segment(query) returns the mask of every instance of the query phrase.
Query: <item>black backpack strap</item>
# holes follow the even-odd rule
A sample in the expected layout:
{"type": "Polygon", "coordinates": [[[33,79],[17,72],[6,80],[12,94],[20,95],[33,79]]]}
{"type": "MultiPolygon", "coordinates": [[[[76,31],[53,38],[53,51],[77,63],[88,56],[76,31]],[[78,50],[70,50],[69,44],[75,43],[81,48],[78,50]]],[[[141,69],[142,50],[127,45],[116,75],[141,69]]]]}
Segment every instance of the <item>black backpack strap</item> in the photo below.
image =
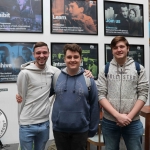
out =
{"type": "Polygon", "coordinates": [[[108,62],[105,66],[105,71],[104,69],[105,76],[107,79],[107,75],[109,70],[110,62],[108,62]]]}
{"type": "Polygon", "coordinates": [[[135,67],[137,71],[138,77],[140,74],[140,69],[141,71],[140,67],[140,64],[139,63],[135,61],[135,67]]]}

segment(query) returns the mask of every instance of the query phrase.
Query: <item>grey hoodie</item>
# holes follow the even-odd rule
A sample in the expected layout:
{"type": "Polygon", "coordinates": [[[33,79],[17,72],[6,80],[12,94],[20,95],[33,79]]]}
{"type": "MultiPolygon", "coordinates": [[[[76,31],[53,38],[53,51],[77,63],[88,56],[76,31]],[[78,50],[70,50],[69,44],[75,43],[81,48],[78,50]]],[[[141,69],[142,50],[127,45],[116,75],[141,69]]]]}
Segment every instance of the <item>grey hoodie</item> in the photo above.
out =
{"type": "MultiPolygon", "coordinates": [[[[109,70],[107,77],[108,78],[105,77],[104,68],[100,71],[98,81],[97,83],[98,89],[99,100],[101,100],[105,97],[109,102],[118,112],[127,114],[131,111],[135,104],[137,100],[141,100],[145,102],[146,103],[148,96],[148,90],[149,86],[144,67],[140,65],[141,70],[140,71],[140,77],[138,74],[136,70],[134,60],[130,57],[128,57],[126,62],[125,63],[122,67],[117,64],[117,63],[114,58],[110,63],[109,70]]],[[[109,113],[105,110],[104,111],[104,117],[109,120],[113,121],[117,120],[109,113]]],[[[132,119],[135,120],[139,119],[139,113],[132,119]]]]}
{"type": "Polygon", "coordinates": [[[51,79],[54,73],[58,70],[60,70],[58,68],[48,65],[46,65],[44,69],[40,69],[33,63],[35,62],[29,62],[23,65],[22,64],[20,73],[19,73],[17,81],[18,93],[22,98],[23,99],[22,103],[18,104],[19,105],[18,110],[18,114],[19,124],[21,125],[25,125],[41,123],[46,121],[49,120],[50,105],[49,96],[51,84],[51,79]]]}

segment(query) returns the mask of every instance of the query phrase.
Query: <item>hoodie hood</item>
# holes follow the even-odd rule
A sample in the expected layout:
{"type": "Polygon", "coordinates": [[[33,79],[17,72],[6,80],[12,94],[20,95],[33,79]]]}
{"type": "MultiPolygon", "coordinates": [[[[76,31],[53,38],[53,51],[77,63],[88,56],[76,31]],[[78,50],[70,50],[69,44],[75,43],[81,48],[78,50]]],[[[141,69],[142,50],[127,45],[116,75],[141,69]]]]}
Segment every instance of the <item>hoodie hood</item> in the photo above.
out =
{"type": "Polygon", "coordinates": [[[118,64],[115,58],[112,59],[111,64],[117,67],[117,71],[119,74],[120,68],[119,70],[120,66],[122,70],[122,72],[126,72],[125,71],[126,66],[128,66],[134,62],[133,58],[131,57],[127,57],[127,59],[125,63],[124,62],[123,66],[121,66],[118,64]]]}
{"type": "MultiPolygon", "coordinates": [[[[82,75],[84,73],[84,69],[80,67],[79,68],[79,69],[77,73],[78,74],[76,74],[71,77],[73,77],[75,82],[74,83],[73,93],[77,92],[75,91],[76,83],[77,76],[82,75]]],[[[65,85],[64,92],[68,91],[67,90],[67,85],[68,79],[70,76],[67,71],[67,67],[61,70],[64,75],[65,73],[66,77],[65,85]]]]}
{"type": "Polygon", "coordinates": [[[35,61],[32,61],[28,62],[24,64],[21,65],[21,70],[25,70],[23,69],[28,70],[34,70],[37,71],[35,70],[39,71],[37,70],[41,71],[45,69],[47,65],[46,64],[44,69],[42,69],[38,68],[35,64],[35,61]]]}
{"type": "Polygon", "coordinates": [[[29,62],[28,62],[24,64],[21,65],[21,70],[28,70],[40,72],[46,72],[46,73],[54,75],[54,73],[58,70],[60,69],[57,68],[46,64],[44,69],[42,69],[38,68],[35,64],[35,61],[31,61],[29,62]]]}
{"type": "Polygon", "coordinates": [[[31,61],[29,62],[28,62],[24,64],[21,65],[21,70],[25,70],[36,71],[38,75],[39,73],[40,75],[41,84],[43,82],[45,82],[46,86],[47,84],[47,76],[46,78],[47,74],[48,68],[46,64],[44,69],[42,69],[38,68],[35,64],[35,61],[31,61]],[[42,80],[45,79],[45,81],[42,80]]]}
{"type": "MultiPolygon", "coordinates": [[[[84,73],[84,69],[80,67],[79,68],[79,69],[76,75],[73,76],[75,76],[80,75],[84,73]]],[[[67,67],[61,70],[64,74],[66,74],[70,76],[67,71],[67,67]]]]}

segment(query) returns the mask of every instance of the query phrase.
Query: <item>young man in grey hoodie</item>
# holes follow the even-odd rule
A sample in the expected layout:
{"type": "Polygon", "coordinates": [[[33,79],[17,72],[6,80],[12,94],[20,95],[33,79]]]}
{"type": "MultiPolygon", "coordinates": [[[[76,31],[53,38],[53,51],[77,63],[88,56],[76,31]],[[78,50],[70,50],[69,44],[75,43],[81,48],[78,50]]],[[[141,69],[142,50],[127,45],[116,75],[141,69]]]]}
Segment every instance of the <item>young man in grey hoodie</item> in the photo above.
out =
{"type": "MultiPolygon", "coordinates": [[[[21,150],[32,150],[33,142],[34,140],[34,149],[37,150],[44,150],[45,148],[46,142],[48,141],[49,137],[49,122],[50,104],[49,97],[52,78],[52,77],[59,69],[55,67],[46,64],[47,60],[49,56],[49,50],[47,44],[43,42],[37,42],[34,46],[33,54],[35,59],[35,61],[26,63],[26,64],[21,65],[21,70],[18,76],[17,82],[18,92],[18,93],[21,97],[17,99],[17,100],[19,104],[18,114],[19,126],[20,124],[19,132],[19,136],[20,140],[21,150]]],[[[91,73],[88,71],[86,71],[86,76],[91,76],[91,73]]]]}
{"type": "Polygon", "coordinates": [[[125,142],[126,146],[128,150],[142,150],[142,144],[143,126],[140,120],[139,113],[141,109],[147,101],[148,95],[148,90],[149,86],[144,67],[140,64],[140,75],[138,75],[135,65],[134,60],[130,57],[128,57],[129,48],[129,44],[125,37],[121,36],[116,36],[111,42],[112,53],[114,57],[110,63],[109,70],[107,75],[105,77],[104,68],[100,71],[97,86],[98,86],[99,102],[102,106],[104,111],[104,116],[102,122],[102,130],[106,147],[106,150],[119,150],[119,144],[121,135],[125,142]]]}
{"type": "Polygon", "coordinates": [[[32,150],[33,140],[34,142],[34,149],[37,150],[44,150],[45,148],[46,142],[48,141],[49,137],[49,116],[50,108],[49,97],[51,82],[51,78],[55,72],[59,70],[55,67],[51,66],[47,64],[46,63],[49,56],[49,50],[47,44],[43,42],[37,42],[34,46],[33,54],[35,59],[35,61],[24,64],[21,66],[21,70],[18,76],[17,83],[18,90],[18,94],[22,97],[22,101],[19,105],[18,114],[19,126],[20,124],[19,132],[19,136],[20,140],[21,150],[32,150]]]}

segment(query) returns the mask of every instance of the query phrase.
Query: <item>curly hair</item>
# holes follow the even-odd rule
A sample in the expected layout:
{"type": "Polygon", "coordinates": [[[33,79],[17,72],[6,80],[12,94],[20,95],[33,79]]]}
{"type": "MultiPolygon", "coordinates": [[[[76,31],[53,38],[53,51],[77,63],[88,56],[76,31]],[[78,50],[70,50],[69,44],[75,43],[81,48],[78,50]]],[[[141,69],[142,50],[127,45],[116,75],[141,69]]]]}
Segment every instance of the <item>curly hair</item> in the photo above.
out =
{"type": "Polygon", "coordinates": [[[64,55],[66,55],[67,50],[69,50],[73,52],[78,52],[80,55],[81,57],[82,53],[82,48],[78,45],[74,43],[72,44],[65,44],[64,48],[63,49],[64,55]]]}

